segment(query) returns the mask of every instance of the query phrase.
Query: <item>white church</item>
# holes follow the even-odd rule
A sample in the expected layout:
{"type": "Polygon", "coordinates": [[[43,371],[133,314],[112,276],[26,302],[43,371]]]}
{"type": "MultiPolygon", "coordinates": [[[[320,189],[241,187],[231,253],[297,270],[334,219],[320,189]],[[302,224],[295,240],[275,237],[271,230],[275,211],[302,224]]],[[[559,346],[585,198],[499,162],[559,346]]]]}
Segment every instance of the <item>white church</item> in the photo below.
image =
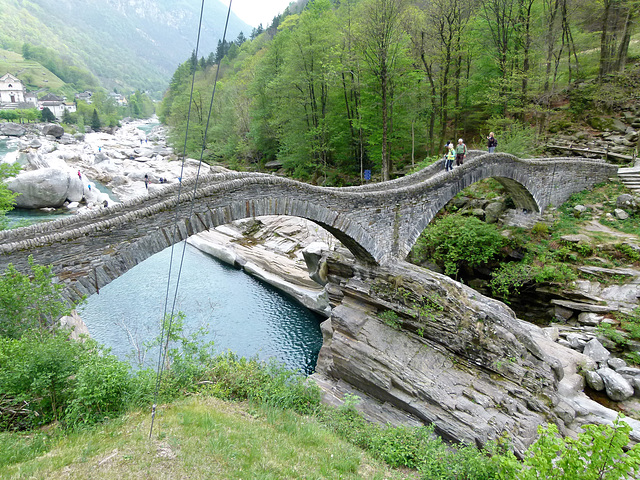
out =
{"type": "Polygon", "coordinates": [[[37,95],[32,93],[27,93],[23,83],[16,77],[9,73],[8,73],[1,77],[0,78],[0,109],[31,108],[37,107],[37,95]]]}

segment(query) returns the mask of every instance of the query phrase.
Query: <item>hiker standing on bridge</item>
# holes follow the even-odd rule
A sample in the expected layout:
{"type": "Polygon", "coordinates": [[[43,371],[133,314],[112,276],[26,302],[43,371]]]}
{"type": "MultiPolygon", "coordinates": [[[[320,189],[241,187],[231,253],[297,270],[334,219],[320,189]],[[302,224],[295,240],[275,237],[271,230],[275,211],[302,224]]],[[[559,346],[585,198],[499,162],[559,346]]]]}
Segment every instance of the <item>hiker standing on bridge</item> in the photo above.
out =
{"type": "Polygon", "coordinates": [[[456,166],[461,166],[467,154],[467,148],[465,144],[464,143],[462,138],[460,138],[456,147],[456,166]]]}
{"type": "Polygon", "coordinates": [[[444,146],[443,156],[443,160],[445,168],[445,171],[447,171],[447,167],[446,163],[447,159],[447,156],[449,152],[449,146],[452,144],[450,143],[452,142],[448,141],[447,142],[444,146]]]}
{"type": "Polygon", "coordinates": [[[454,146],[452,142],[448,142],[447,146],[447,150],[448,150],[445,156],[445,171],[448,171],[453,170],[453,162],[456,157],[454,146]]]}
{"type": "Polygon", "coordinates": [[[490,153],[494,153],[495,149],[496,148],[498,143],[497,140],[494,135],[494,132],[490,132],[489,136],[487,137],[488,147],[488,152],[490,153]]]}

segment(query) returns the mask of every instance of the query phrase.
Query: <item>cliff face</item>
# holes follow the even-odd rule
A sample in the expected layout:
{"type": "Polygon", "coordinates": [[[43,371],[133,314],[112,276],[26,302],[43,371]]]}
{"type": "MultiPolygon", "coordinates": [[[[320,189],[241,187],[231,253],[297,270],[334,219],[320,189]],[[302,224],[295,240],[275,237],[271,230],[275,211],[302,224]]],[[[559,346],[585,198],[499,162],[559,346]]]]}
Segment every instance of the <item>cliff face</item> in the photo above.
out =
{"type": "Polygon", "coordinates": [[[324,339],[315,376],[329,394],[343,382],[380,401],[409,413],[421,421],[435,424],[437,432],[450,439],[480,445],[506,434],[510,437],[517,452],[521,452],[536,439],[538,425],[553,422],[566,434],[565,419],[575,419],[575,408],[558,393],[558,385],[565,373],[559,361],[544,352],[508,307],[448,278],[405,263],[384,267],[362,267],[335,253],[325,257],[327,272],[327,288],[333,308],[332,317],[322,325],[324,339]]]}

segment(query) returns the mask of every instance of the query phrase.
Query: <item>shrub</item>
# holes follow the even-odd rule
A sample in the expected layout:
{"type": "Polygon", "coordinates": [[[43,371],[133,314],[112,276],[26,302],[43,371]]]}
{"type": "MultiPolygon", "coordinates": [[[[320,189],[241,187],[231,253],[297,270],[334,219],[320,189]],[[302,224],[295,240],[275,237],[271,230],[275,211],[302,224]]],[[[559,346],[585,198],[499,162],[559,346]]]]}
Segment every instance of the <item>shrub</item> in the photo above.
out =
{"type": "Polygon", "coordinates": [[[65,332],[30,332],[17,339],[0,339],[0,396],[10,400],[15,405],[23,406],[22,415],[12,415],[10,409],[0,411],[0,429],[23,429],[46,424],[57,420],[65,424],[94,423],[110,415],[120,412],[126,404],[125,398],[130,386],[128,365],[115,359],[93,341],[79,342],[68,340],[65,332]]]}
{"type": "Polygon", "coordinates": [[[575,439],[568,437],[563,438],[559,436],[557,427],[553,424],[545,428],[539,427],[539,439],[527,450],[523,463],[519,463],[512,454],[502,457],[503,478],[515,478],[519,480],[552,479],[570,479],[577,480],[604,479],[615,480],[634,477],[640,470],[640,449],[636,444],[625,452],[629,441],[630,426],[621,420],[622,416],[619,416],[612,425],[587,425],[583,427],[583,432],[575,439]]]}
{"type": "Polygon", "coordinates": [[[401,323],[399,317],[395,311],[389,310],[381,312],[377,315],[385,324],[395,329],[401,329],[401,323]]]}
{"type": "Polygon", "coordinates": [[[430,257],[442,264],[447,275],[456,276],[462,266],[477,267],[487,263],[498,255],[504,244],[504,240],[496,226],[488,224],[474,217],[466,217],[456,214],[443,217],[427,228],[418,240],[415,251],[419,263],[430,257]]]}
{"type": "Polygon", "coordinates": [[[318,406],[320,402],[320,389],[313,383],[307,382],[305,377],[287,369],[282,365],[274,361],[265,363],[255,359],[246,359],[229,352],[224,354],[217,355],[213,360],[204,379],[204,384],[210,385],[209,391],[220,398],[238,400],[249,399],[274,407],[292,409],[297,412],[305,414],[313,412],[318,406]]]}

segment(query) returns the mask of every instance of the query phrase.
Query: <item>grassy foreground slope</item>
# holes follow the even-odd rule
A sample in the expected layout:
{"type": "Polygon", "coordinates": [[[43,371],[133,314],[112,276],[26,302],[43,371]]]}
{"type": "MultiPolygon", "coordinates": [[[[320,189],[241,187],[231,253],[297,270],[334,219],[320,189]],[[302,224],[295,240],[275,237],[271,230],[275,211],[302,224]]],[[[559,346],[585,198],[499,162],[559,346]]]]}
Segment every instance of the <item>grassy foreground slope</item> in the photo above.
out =
{"type": "Polygon", "coordinates": [[[32,434],[16,440],[12,448],[0,452],[0,479],[66,479],[70,478],[99,479],[201,479],[205,478],[244,479],[272,478],[385,479],[417,478],[416,473],[394,470],[338,437],[313,419],[285,410],[254,407],[248,403],[226,402],[212,397],[195,396],[158,408],[153,435],[149,440],[150,412],[136,411],[91,430],[46,438],[46,433],[36,437],[32,434]],[[25,457],[16,463],[19,456],[25,457]]]}

